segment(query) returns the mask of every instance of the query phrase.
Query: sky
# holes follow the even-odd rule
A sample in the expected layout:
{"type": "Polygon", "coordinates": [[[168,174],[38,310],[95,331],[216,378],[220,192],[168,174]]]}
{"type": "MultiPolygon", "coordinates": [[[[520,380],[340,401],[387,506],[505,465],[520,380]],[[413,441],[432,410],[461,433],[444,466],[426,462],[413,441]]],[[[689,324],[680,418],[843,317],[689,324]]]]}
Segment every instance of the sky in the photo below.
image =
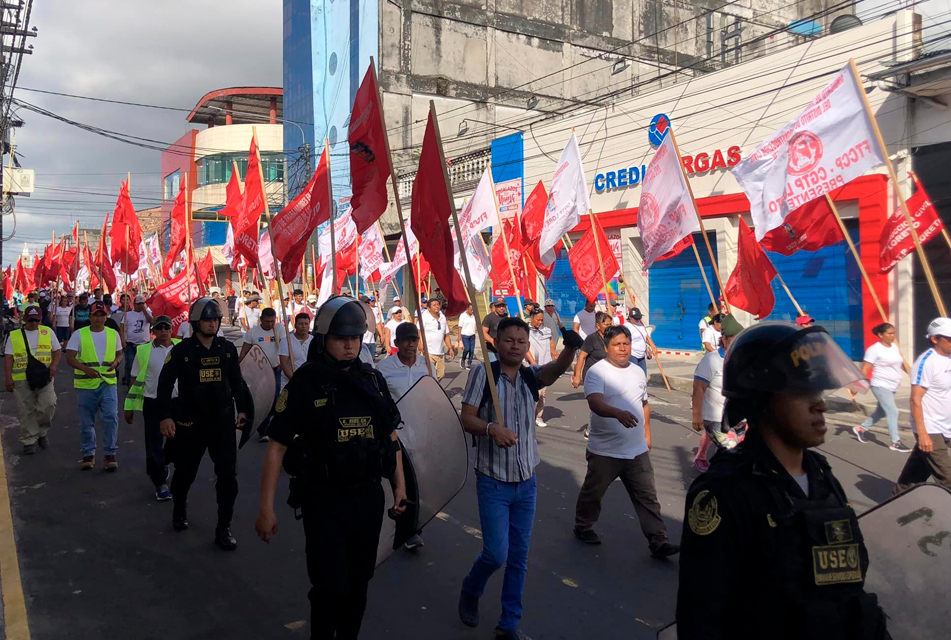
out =
{"type": "MultiPolygon", "coordinates": [[[[82,0],[35,0],[30,23],[40,31],[38,37],[30,39],[35,53],[24,57],[15,97],[73,120],[116,131],[171,143],[191,128],[185,119],[187,112],[157,110],[46,95],[25,90],[34,89],[191,109],[207,91],[232,86],[282,86],[282,0],[82,0]]],[[[22,167],[36,170],[36,191],[30,198],[16,197],[16,237],[3,244],[3,265],[16,260],[26,242],[30,249],[50,243],[51,232],[68,233],[77,219],[82,227],[99,228],[105,215],[113,210],[120,183],[130,171],[132,175],[132,201],[138,210],[158,205],[161,196],[160,153],[115,141],[23,109],[17,115],[26,123],[17,133],[17,155],[22,167]],[[90,192],[94,195],[65,192],[60,189],[90,192]]],[[[10,234],[12,219],[4,216],[4,237],[10,234]]]]}

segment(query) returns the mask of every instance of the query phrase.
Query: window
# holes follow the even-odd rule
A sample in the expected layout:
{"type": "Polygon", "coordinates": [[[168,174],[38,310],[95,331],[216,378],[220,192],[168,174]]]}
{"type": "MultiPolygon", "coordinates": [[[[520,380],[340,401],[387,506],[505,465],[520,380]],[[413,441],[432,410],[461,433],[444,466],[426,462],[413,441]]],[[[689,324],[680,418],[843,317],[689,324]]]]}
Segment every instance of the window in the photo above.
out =
{"type": "Polygon", "coordinates": [[[181,175],[180,170],[177,170],[164,178],[164,200],[175,200],[180,188],[181,175]]]}
{"type": "MultiPolygon", "coordinates": [[[[247,153],[226,153],[206,156],[198,161],[197,165],[198,173],[198,187],[214,184],[222,184],[230,181],[235,162],[238,168],[240,178],[245,181],[247,171],[247,153]]],[[[283,154],[275,152],[263,152],[262,157],[262,170],[266,182],[283,181],[283,154]]]]}

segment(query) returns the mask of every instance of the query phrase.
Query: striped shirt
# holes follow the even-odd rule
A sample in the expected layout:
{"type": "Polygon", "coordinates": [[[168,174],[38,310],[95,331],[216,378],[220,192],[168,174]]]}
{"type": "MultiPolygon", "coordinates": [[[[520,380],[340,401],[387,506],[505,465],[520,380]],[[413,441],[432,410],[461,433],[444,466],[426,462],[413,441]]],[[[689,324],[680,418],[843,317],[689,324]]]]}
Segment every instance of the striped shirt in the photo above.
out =
{"type": "MultiPolygon", "coordinates": [[[[530,479],[540,461],[537,442],[535,436],[535,401],[529,388],[518,374],[514,382],[503,372],[499,377],[498,393],[506,428],[516,433],[518,440],[516,445],[508,448],[500,448],[491,436],[476,436],[476,471],[502,482],[518,482],[530,479]]],[[[462,402],[472,406],[480,406],[487,381],[484,364],[477,362],[470,371],[462,402]]],[[[493,403],[489,402],[478,410],[478,417],[488,422],[494,422],[496,417],[493,403]]],[[[542,367],[532,366],[533,371],[537,377],[542,367]]]]}

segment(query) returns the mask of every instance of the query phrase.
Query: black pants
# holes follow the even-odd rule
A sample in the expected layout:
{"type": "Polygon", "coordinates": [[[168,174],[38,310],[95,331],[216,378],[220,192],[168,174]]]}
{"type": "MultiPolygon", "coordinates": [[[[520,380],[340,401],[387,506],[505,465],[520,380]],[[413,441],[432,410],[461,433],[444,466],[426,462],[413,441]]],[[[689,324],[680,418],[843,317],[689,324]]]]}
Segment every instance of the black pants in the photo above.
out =
{"type": "Polygon", "coordinates": [[[237,449],[234,423],[233,419],[224,419],[212,424],[195,422],[187,427],[176,421],[176,437],[167,439],[165,451],[166,460],[174,464],[175,469],[170,488],[175,503],[184,504],[190,487],[194,481],[206,448],[214,465],[218,511],[218,526],[230,525],[235,501],[238,491],[236,475],[236,459],[237,449]]]}
{"type": "Polygon", "coordinates": [[[160,431],[160,420],[156,406],[156,400],[151,398],[144,398],[143,411],[146,461],[146,471],[150,479],[156,488],[166,483],[167,469],[164,453],[164,439],[160,431]]]}
{"type": "Polygon", "coordinates": [[[307,568],[312,587],[310,591],[312,640],[355,640],[358,636],[367,602],[368,584],[374,573],[377,550],[384,514],[384,493],[380,483],[376,482],[350,492],[320,492],[307,501],[302,509],[306,543],[305,547],[307,568]]]}

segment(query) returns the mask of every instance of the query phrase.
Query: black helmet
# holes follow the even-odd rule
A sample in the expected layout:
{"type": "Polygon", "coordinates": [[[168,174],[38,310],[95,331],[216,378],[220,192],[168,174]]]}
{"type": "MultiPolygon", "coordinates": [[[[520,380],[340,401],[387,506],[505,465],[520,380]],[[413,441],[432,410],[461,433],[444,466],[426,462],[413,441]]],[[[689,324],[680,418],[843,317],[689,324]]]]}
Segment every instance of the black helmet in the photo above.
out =
{"type": "Polygon", "coordinates": [[[823,327],[800,329],[791,324],[780,322],[763,322],[741,331],[732,342],[727,352],[723,368],[723,395],[728,399],[726,417],[731,426],[749,416],[741,415],[744,401],[757,400],[778,392],[803,393],[832,390],[847,387],[860,391],[868,390],[868,383],[859,370],[823,327]]]}
{"type": "Polygon", "coordinates": [[[318,354],[324,351],[324,340],[327,335],[343,337],[348,336],[362,336],[367,332],[368,318],[373,317],[372,311],[365,304],[347,296],[337,296],[329,299],[318,311],[312,333],[314,337],[312,346],[318,354]]]}
{"type": "Polygon", "coordinates": [[[189,322],[197,322],[201,320],[217,319],[219,320],[223,318],[220,307],[217,301],[209,297],[201,297],[192,304],[189,314],[189,322]]]}

